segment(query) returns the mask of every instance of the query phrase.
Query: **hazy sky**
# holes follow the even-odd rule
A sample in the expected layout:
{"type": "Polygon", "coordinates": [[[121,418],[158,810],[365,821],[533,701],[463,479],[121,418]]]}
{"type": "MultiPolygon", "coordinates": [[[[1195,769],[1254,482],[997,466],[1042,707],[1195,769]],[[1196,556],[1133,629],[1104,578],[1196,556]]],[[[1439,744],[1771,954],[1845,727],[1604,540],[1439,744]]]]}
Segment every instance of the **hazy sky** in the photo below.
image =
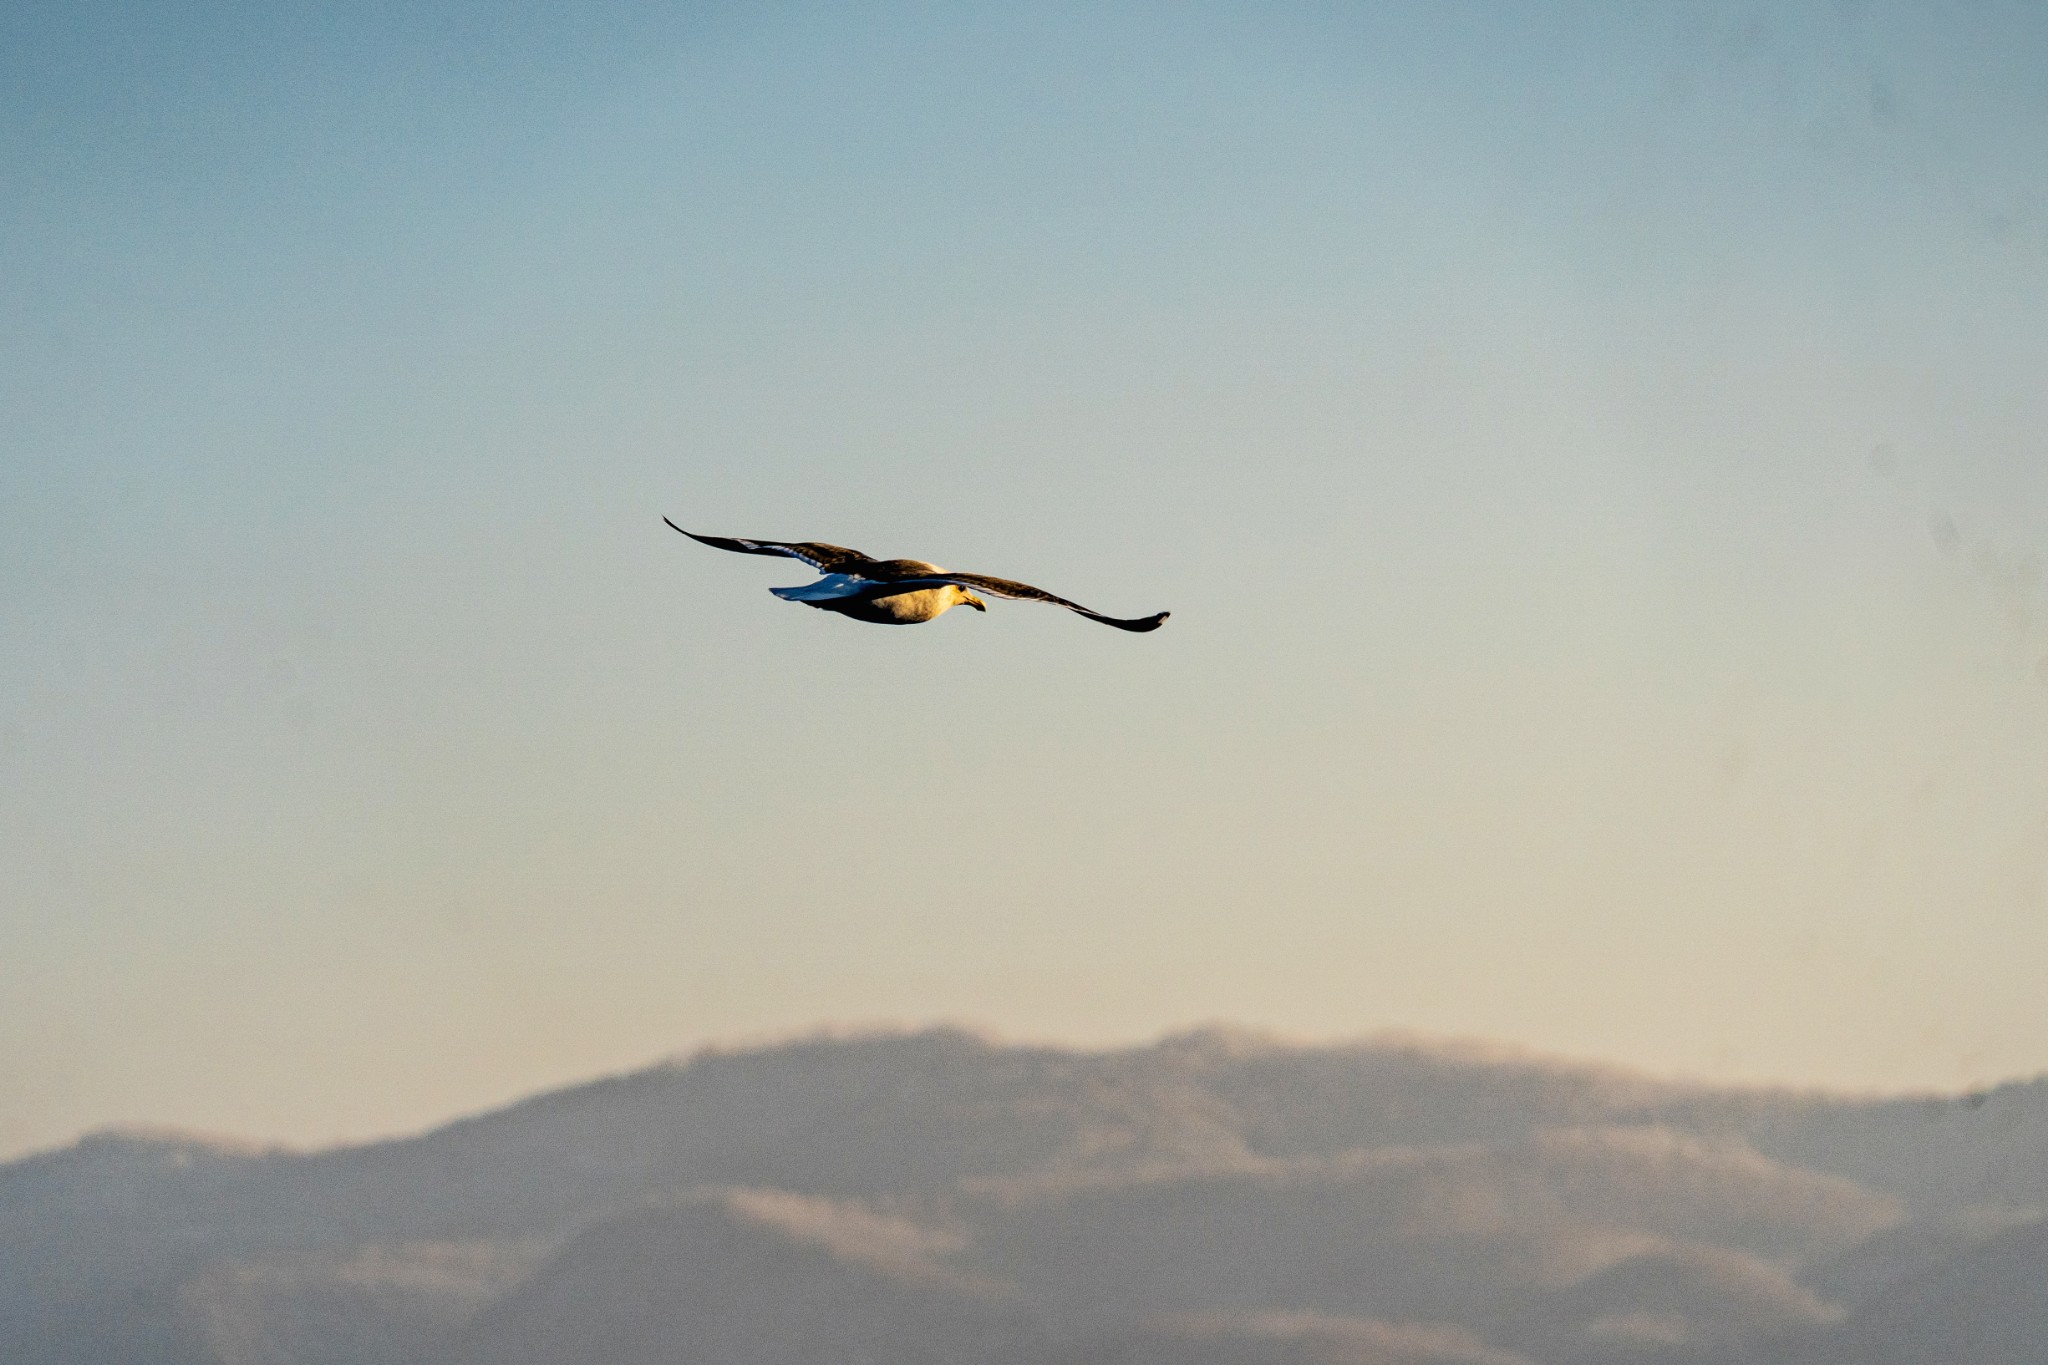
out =
{"type": "Polygon", "coordinates": [[[1028,1038],[1109,1041],[1218,1017],[1318,1037],[1396,1028],[1484,1036],[1703,1076],[1885,1086],[1957,1085],[2048,1068],[2048,161],[2048,8],[2011,4],[1365,5],[75,4],[29,2],[0,23],[0,1153],[140,1120],[309,1142],[392,1131],[702,1042],[837,1022],[955,1018],[1028,1038]],[[819,539],[1027,579],[1115,614],[1175,613],[1147,637],[1019,603],[906,631],[862,626],[770,598],[802,566],[712,553],[663,528],[662,514],[712,533],[819,539]]]}

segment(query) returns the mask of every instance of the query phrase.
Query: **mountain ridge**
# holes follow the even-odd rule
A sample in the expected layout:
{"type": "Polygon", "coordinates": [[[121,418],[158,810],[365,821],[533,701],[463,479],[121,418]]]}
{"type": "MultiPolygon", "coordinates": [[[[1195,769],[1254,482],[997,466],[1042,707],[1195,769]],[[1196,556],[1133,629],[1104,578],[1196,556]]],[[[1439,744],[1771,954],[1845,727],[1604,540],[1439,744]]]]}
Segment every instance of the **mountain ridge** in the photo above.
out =
{"type": "Polygon", "coordinates": [[[1764,1341],[1821,1352],[1853,1339],[1916,1284],[1936,1321],[1942,1281],[1989,1244],[2019,1246],[1980,1275],[2023,1280],[2036,1244],[2022,1236],[2048,1201],[2048,1080],[1950,1096],[1860,1097],[1778,1087],[1717,1087],[1479,1044],[1402,1036],[1317,1045],[1213,1026],[1113,1050],[1015,1044],[951,1028],[838,1033],[698,1052],[535,1095],[407,1136],[306,1151],[146,1127],[103,1130],[0,1167],[0,1357],[30,1365],[101,1363],[396,1365],[442,1359],[592,1360],[590,1341],[616,1341],[618,1361],[747,1360],[738,1342],[782,1343],[760,1360],[825,1361],[924,1340],[934,1358],[1012,1365],[1185,1354],[1191,1359],[1514,1358],[1542,1365],[1709,1361],[1764,1341]],[[690,1334],[726,1342],[723,1356],[690,1353],[690,1334]],[[555,1356],[515,1344],[522,1334],[558,1342],[555,1356]]]}

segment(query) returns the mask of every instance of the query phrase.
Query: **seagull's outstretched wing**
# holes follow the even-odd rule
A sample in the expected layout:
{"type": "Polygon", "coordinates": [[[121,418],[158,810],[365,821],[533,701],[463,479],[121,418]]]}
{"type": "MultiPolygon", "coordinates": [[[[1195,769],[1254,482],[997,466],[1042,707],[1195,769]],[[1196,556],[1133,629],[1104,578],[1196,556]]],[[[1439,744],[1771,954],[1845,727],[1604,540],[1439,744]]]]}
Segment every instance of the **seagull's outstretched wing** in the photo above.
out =
{"type": "Polygon", "coordinates": [[[678,532],[708,546],[734,552],[792,558],[807,564],[823,573],[843,573],[860,575],[861,567],[875,562],[859,551],[823,543],[811,542],[790,543],[700,535],[688,532],[664,516],[664,522],[678,532]]]}
{"type": "Polygon", "coordinates": [[[890,585],[893,590],[949,583],[1009,599],[1045,602],[1071,610],[1089,619],[1127,631],[1145,632],[1157,629],[1171,614],[1163,611],[1148,617],[1129,619],[1111,617],[1091,610],[1076,603],[1024,583],[981,574],[948,572],[920,575],[916,578],[897,581],[890,585]]]}

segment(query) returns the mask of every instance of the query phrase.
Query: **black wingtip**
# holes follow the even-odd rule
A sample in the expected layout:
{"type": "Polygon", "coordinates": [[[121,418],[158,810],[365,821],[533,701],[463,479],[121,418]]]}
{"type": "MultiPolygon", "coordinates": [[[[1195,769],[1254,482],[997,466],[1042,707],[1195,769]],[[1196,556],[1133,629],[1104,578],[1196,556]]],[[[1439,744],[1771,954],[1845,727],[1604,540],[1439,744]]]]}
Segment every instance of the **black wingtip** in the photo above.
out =
{"type": "Polygon", "coordinates": [[[1107,622],[1129,631],[1142,633],[1157,630],[1172,614],[1164,611],[1149,617],[1123,621],[1114,621],[1107,622]]]}
{"type": "Polygon", "coordinates": [[[714,548],[729,549],[744,549],[731,541],[716,537],[709,537],[690,532],[678,525],[669,517],[663,516],[664,523],[674,530],[690,539],[714,548]]]}

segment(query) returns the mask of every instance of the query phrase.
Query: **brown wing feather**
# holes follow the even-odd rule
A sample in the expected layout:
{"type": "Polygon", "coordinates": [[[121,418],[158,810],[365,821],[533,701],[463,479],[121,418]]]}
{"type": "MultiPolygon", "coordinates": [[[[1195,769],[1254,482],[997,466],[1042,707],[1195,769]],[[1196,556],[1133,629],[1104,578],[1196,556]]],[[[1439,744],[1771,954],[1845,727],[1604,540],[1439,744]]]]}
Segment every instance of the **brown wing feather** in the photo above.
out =
{"type": "Polygon", "coordinates": [[[710,536],[689,532],[664,516],[665,523],[681,534],[711,547],[740,553],[786,557],[799,560],[825,573],[842,573],[865,577],[860,567],[876,563],[860,551],[818,542],[782,542],[710,536]]]}
{"type": "Polygon", "coordinates": [[[1071,601],[1024,583],[981,574],[945,572],[925,575],[894,585],[902,587],[925,583],[948,583],[979,590],[1007,599],[1039,601],[1063,607],[1092,620],[1129,631],[1140,632],[1155,630],[1171,615],[1168,611],[1141,618],[1115,618],[1094,611],[1071,601]]]}

